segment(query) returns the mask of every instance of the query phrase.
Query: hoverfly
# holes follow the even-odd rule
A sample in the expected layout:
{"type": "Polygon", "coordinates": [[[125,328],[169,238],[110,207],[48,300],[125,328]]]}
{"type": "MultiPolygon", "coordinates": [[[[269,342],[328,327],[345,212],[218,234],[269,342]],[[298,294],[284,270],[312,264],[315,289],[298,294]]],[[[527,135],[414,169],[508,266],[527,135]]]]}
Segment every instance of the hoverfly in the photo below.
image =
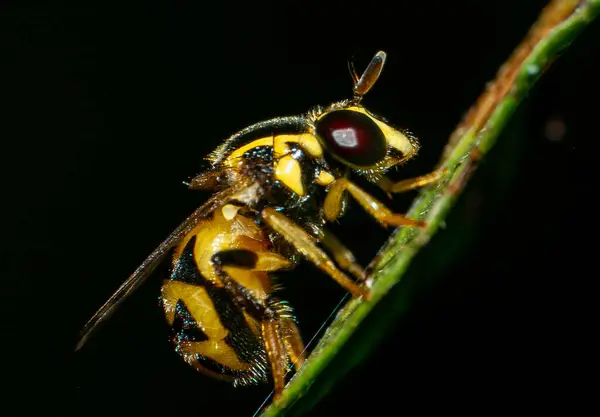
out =
{"type": "Polygon", "coordinates": [[[442,173],[438,172],[394,183],[383,175],[387,170],[415,156],[419,146],[416,138],[406,131],[396,129],[361,105],[361,100],[379,78],[387,56],[380,50],[373,58],[362,75],[358,76],[351,62],[350,70],[354,85],[352,98],[336,102],[326,107],[317,106],[304,115],[277,118],[252,125],[233,135],[209,155],[209,169],[195,177],[188,184],[190,189],[212,190],[215,194],[190,216],[158,246],[84,326],[76,350],[80,349],[101,324],[107,320],[124,300],[143,283],[169,252],[173,251],[170,277],[165,279],[161,291],[161,301],[168,324],[172,327],[172,341],[178,354],[194,369],[214,377],[231,381],[236,385],[246,385],[264,381],[271,375],[276,397],[282,392],[288,367],[291,363],[297,371],[304,362],[304,347],[291,307],[273,297],[272,272],[291,268],[303,257],[314,264],[356,297],[369,297],[365,272],[348,249],[324,225],[341,216],[346,205],[346,192],[383,226],[423,227],[425,223],[393,212],[349,179],[351,173],[362,175],[389,194],[413,189],[437,181],[442,173]]]}

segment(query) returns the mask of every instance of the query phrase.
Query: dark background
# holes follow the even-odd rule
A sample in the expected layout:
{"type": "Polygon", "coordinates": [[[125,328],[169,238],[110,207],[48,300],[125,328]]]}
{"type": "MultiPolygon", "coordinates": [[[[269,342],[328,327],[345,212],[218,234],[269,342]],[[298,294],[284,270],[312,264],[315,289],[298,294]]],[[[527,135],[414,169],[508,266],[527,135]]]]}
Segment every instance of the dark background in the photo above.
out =
{"type": "MultiPolygon", "coordinates": [[[[269,392],[270,386],[237,389],[193,372],[173,353],[158,303],[159,277],[141,288],[103,330],[77,355],[71,353],[80,327],[157,244],[208,195],[187,191],[181,182],[197,173],[203,157],[228,135],[252,123],[278,116],[302,113],[312,106],[347,97],[352,89],[345,62],[354,55],[360,70],[377,50],[386,50],[389,59],[381,79],[363,102],[369,109],[418,134],[423,147],[421,155],[394,176],[399,178],[426,173],[434,166],[452,129],[529,28],[546,1],[463,1],[449,2],[347,2],[338,4],[307,1],[287,5],[150,2],[113,7],[102,5],[4,8],[1,25],[0,98],[4,108],[1,118],[2,235],[0,252],[3,415],[219,415],[250,416],[269,392]]],[[[594,330],[582,324],[587,314],[580,309],[595,277],[592,211],[576,204],[583,197],[594,208],[598,160],[597,113],[600,27],[596,22],[540,81],[472,182],[443,230],[417,263],[439,273],[420,290],[407,317],[393,326],[374,356],[352,371],[312,413],[316,415],[358,415],[360,409],[374,412],[477,411],[577,407],[588,392],[575,384],[586,371],[584,335],[594,330]],[[566,128],[558,135],[554,126],[566,128]]],[[[285,277],[285,296],[296,309],[306,341],[310,338],[344,293],[335,284],[305,264],[285,277]]],[[[355,206],[335,229],[365,265],[385,240],[387,234],[355,206]]],[[[393,208],[405,211],[414,193],[394,199],[393,208]]]]}

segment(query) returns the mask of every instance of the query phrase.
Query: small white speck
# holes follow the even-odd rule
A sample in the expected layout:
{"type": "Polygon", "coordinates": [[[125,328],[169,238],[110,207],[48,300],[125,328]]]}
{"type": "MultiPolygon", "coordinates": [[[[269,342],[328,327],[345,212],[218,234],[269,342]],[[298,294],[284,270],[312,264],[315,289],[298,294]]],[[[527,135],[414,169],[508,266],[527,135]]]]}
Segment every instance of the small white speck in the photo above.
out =
{"type": "Polygon", "coordinates": [[[526,69],[529,75],[535,75],[539,74],[540,70],[539,66],[537,65],[531,64],[529,65],[528,65],[526,69]]]}

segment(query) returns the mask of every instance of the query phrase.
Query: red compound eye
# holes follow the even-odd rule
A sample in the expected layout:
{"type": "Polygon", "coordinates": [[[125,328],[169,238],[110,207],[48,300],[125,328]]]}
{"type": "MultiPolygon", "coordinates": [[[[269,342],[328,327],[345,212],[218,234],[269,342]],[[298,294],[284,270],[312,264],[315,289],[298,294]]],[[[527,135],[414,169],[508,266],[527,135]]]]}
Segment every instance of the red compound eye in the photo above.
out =
{"type": "Polygon", "coordinates": [[[327,114],[317,121],[316,128],[316,133],[326,147],[329,152],[352,165],[363,167],[373,166],[385,158],[387,145],[384,134],[373,120],[360,112],[348,110],[337,110],[327,114]]]}

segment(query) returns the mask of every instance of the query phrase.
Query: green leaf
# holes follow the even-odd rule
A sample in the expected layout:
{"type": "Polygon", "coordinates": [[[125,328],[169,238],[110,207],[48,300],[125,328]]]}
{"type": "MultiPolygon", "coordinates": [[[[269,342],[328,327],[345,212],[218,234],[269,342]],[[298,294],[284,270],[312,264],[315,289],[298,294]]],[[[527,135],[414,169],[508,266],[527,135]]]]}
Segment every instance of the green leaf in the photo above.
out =
{"type": "MultiPolygon", "coordinates": [[[[281,398],[264,410],[262,417],[293,415],[298,416],[309,410],[334,387],[337,381],[369,354],[391,325],[397,322],[408,310],[419,288],[428,283],[424,280],[437,275],[426,268],[440,268],[441,263],[409,269],[417,253],[433,249],[425,246],[447,219],[460,194],[480,158],[489,152],[501,132],[508,124],[520,103],[550,64],[600,12],[600,0],[574,2],[556,0],[544,11],[528,37],[500,70],[496,84],[506,88],[506,93],[494,99],[491,107],[486,111],[483,99],[474,106],[477,114],[485,116],[477,124],[467,116],[450,140],[439,166],[447,169],[447,176],[436,186],[421,190],[409,211],[409,217],[427,220],[428,226],[423,229],[398,229],[380,252],[374,265],[372,297],[369,301],[351,299],[340,311],[305,364],[286,387],[281,398]],[[352,344],[347,342],[352,336],[352,344]]],[[[427,254],[449,258],[449,254],[427,254]]],[[[443,245],[436,245],[436,250],[443,245]]]]}

